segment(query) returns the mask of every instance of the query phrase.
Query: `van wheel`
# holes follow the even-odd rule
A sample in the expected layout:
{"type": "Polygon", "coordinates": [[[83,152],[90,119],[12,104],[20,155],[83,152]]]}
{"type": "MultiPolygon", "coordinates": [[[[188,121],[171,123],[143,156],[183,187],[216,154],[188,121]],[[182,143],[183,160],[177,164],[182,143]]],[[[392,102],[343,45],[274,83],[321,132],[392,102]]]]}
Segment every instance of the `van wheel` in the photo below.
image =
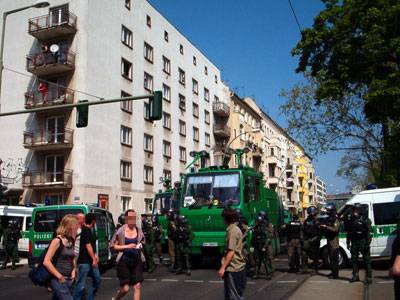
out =
{"type": "MultiPolygon", "coordinates": [[[[344,250],[340,247],[339,250],[339,267],[342,268],[346,267],[348,264],[348,258],[344,250]]],[[[321,251],[322,260],[323,260],[324,267],[328,268],[330,265],[330,261],[329,257],[328,248],[326,245],[321,251]]]]}

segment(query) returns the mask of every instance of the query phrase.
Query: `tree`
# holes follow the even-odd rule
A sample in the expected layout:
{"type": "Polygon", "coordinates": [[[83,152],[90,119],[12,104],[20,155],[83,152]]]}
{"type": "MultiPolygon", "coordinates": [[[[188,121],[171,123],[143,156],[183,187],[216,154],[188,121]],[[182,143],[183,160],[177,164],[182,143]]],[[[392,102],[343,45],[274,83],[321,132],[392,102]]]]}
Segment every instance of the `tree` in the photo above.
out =
{"type": "Polygon", "coordinates": [[[363,110],[368,119],[375,124],[379,124],[382,132],[383,146],[380,184],[386,186],[400,184],[400,162],[397,157],[400,151],[400,2],[396,0],[323,0],[325,7],[314,19],[313,26],[302,31],[302,38],[291,54],[299,56],[299,63],[296,71],[310,74],[316,82],[315,101],[321,103],[333,101],[342,102],[352,97],[363,98],[363,110]]]}
{"type": "Polygon", "coordinates": [[[313,77],[306,75],[306,82],[295,85],[291,90],[282,91],[281,96],[287,100],[280,108],[281,112],[287,116],[289,133],[302,140],[308,152],[316,155],[333,150],[346,150],[337,174],[348,179],[353,184],[372,182],[380,182],[383,146],[381,125],[371,123],[366,117],[363,111],[364,101],[361,97],[349,96],[342,97],[342,101],[327,100],[317,104],[315,100],[318,84],[313,77]]]}

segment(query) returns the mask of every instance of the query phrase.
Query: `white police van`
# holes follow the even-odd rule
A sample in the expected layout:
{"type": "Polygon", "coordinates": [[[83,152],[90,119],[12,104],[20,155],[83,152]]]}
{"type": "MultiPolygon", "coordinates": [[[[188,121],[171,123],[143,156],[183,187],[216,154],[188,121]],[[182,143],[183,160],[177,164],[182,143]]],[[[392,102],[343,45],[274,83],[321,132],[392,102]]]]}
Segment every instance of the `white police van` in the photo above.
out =
{"type": "MultiPolygon", "coordinates": [[[[396,235],[397,224],[400,220],[400,187],[391,188],[367,190],[353,196],[343,207],[339,209],[338,214],[341,220],[345,220],[348,215],[352,213],[352,205],[359,203],[363,206],[362,214],[370,219],[372,223],[372,228],[373,236],[371,244],[371,258],[373,259],[390,257],[391,253],[391,247],[396,235]]],[[[339,238],[340,250],[340,265],[345,266],[351,257],[350,251],[346,247],[346,233],[342,222],[339,238]]],[[[328,253],[326,243],[326,239],[321,239],[321,255],[325,264],[328,264],[328,253]]]]}

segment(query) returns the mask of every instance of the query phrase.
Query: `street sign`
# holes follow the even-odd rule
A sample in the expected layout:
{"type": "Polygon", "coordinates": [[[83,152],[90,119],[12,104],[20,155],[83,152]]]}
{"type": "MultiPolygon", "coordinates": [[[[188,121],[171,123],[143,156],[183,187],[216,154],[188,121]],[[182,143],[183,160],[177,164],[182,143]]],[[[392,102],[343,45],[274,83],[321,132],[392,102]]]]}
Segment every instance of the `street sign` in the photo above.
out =
{"type": "Polygon", "coordinates": [[[12,178],[1,176],[0,179],[0,183],[7,184],[14,184],[14,178],[12,178]]]}

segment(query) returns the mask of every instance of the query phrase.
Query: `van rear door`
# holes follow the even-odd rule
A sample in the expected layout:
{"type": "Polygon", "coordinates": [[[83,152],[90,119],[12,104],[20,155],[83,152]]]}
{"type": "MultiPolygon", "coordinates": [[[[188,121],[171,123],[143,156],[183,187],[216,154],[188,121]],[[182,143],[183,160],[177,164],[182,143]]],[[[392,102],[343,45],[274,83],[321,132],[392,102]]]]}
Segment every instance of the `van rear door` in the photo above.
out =
{"type": "Polygon", "coordinates": [[[373,204],[374,218],[374,232],[373,247],[371,247],[375,250],[371,254],[374,256],[390,256],[391,252],[391,248],[394,238],[395,240],[397,222],[399,221],[400,213],[400,191],[393,192],[389,192],[379,193],[373,195],[374,200],[373,204]]]}

